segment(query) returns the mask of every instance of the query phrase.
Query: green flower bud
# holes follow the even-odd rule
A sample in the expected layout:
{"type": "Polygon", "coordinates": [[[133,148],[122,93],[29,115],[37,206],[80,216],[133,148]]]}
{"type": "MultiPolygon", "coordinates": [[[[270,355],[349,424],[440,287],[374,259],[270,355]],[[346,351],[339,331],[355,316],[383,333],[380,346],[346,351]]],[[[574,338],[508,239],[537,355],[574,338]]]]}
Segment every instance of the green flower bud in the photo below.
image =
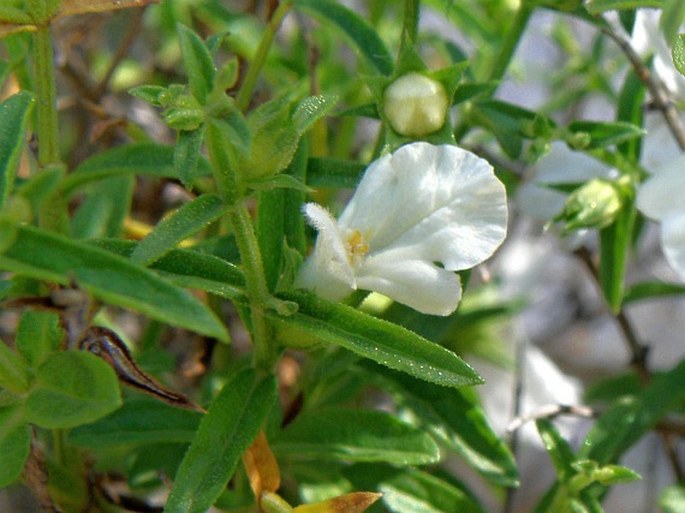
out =
{"type": "Polygon", "coordinates": [[[623,200],[620,190],[616,184],[602,179],[593,179],[574,191],[568,198],[564,208],[554,221],[565,221],[564,232],[568,233],[573,230],[583,228],[603,228],[609,225],[614,221],[622,206],[623,200]]]}
{"type": "Polygon", "coordinates": [[[445,123],[449,105],[447,96],[444,86],[439,82],[419,73],[412,72],[399,77],[386,88],[383,94],[383,112],[394,131],[401,135],[412,137],[421,137],[439,130],[445,123]]]}
{"type": "Polygon", "coordinates": [[[195,98],[190,95],[185,94],[173,98],[170,106],[162,114],[164,120],[167,125],[174,129],[188,131],[197,129],[203,123],[205,116],[203,110],[195,98]]]}

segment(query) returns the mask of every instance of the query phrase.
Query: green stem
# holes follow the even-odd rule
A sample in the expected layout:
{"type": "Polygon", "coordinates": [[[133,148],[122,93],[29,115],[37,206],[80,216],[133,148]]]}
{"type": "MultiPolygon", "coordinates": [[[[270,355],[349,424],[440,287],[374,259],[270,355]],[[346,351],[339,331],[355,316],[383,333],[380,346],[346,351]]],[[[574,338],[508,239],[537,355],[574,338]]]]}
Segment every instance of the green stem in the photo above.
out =
{"type": "Polygon", "coordinates": [[[258,48],[253,59],[248,68],[248,70],[236,98],[236,105],[240,111],[245,112],[248,107],[256,85],[258,77],[265,62],[271,45],[283,19],[292,7],[292,0],[284,0],[279,5],[274,12],[266,27],[258,48]]]}
{"type": "Polygon", "coordinates": [[[251,312],[253,347],[254,345],[253,363],[255,367],[265,370],[269,370],[273,362],[269,328],[266,321],[265,313],[266,303],[270,297],[264,273],[262,259],[254,229],[249,213],[244,203],[239,202],[229,214],[229,219],[231,223],[240,254],[251,312]]]}
{"type": "Polygon", "coordinates": [[[52,431],[53,447],[53,456],[55,461],[59,464],[63,466],[66,464],[65,450],[64,446],[65,440],[65,435],[64,430],[60,429],[56,429],[52,431]]]}
{"type": "Polygon", "coordinates": [[[534,10],[533,2],[526,1],[522,1],[502,44],[500,52],[497,56],[496,60],[493,62],[486,80],[495,81],[502,79],[508,67],[523,33],[534,10]]]}
{"type": "Polygon", "coordinates": [[[38,160],[41,167],[60,165],[60,161],[58,137],[58,122],[56,104],[56,87],[50,26],[39,26],[34,35],[35,54],[34,69],[34,77],[37,101],[37,133],[39,146],[38,151],[38,160]]]}
{"type": "Polygon", "coordinates": [[[260,250],[249,212],[243,201],[239,192],[237,178],[230,164],[221,130],[210,121],[207,126],[206,143],[218,189],[225,201],[233,207],[228,215],[237,244],[245,277],[246,293],[250,304],[254,353],[253,362],[256,368],[269,370],[273,362],[273,353],[270,341],[270,334],[265,315],[265,309],[270,298],[260,250]]]}

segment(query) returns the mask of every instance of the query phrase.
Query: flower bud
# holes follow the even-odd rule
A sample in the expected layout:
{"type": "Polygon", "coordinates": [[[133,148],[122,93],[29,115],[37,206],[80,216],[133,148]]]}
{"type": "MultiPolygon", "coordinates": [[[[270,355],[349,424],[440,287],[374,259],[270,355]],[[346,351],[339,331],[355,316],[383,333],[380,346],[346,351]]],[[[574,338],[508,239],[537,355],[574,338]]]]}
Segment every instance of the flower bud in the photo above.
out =
{"type": "Polygon", "coordinates": [[[421,137],[437,131],[444,125],[449,105],[447,95],[444,86],[439,82],[419,73],[412,72],[399,77],[386,88],[383,94],[383,112],[394,131],[401,135],[412,137],[421,137]]]}
{"type": "Polygon", "coordinates": [[[600,179],[593,179],[574,191],[568,198],[564,208],[555,220],[565,222],[564,233],[581,228],[603,228],[609,225],[614,221],[622,206],[623,201],[618,186],[606,180],[600,179]]]}

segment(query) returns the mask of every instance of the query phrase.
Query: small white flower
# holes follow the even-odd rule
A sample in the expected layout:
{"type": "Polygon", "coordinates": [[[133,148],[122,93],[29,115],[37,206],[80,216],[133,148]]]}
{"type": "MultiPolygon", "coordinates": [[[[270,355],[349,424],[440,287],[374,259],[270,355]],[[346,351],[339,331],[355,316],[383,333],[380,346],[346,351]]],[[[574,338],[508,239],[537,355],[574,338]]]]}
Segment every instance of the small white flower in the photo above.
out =
{"type": "Polygon", "coordinates": [[[296,286],[312,289],[324,298],[335,301],[342,299],[357,289],[376,291],[426,314],[448,315],[455,310],[461,297],[460,278],[453,272],[470,268],[489,258],[504,240],[506,234],[507,214],[505,188],[486,161],[463,149],[448,145],[437,146],[417,141],[371,163],[355,193],[337,222],[325,208],[313,203],[305,205],[304,212],[310,222],[319,232],[314,252],[305,262],[296,281],[296,286]]]}
{"type": "Polygon", "coordinates": [[[675,159],[663,169],[649,179],[639,188],[637,199],[637,206],[645,215],[661,222],[661,244],[666,258],[671,265],[681,276],[685,277],[685,204],[683,200],[685,196],[685,155],[675,159]]]}

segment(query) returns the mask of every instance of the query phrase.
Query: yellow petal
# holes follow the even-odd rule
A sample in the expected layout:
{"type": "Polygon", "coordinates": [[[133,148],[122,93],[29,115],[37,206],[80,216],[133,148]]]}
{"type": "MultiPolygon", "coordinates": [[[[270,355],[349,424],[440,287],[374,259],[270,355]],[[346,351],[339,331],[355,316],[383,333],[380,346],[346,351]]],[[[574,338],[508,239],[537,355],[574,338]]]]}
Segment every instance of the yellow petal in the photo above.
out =
{"type": "Polygon", "coordinates": [[[263,492],[275,492],[280,486],[280,472],[277,461],[270,448],[264,432],[260,431],[252,444],[242,456],[243,461],[250,483],[252,489],[256,497],[261,497],[263,492]]]}

